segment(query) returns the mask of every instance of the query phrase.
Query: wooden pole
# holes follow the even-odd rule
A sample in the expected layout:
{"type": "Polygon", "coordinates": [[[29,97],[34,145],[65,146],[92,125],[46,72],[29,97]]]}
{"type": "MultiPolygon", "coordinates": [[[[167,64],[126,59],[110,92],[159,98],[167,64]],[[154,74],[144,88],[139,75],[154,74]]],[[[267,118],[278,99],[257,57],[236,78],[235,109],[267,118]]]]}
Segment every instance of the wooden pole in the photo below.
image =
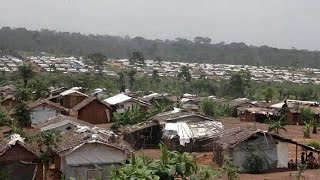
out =
{"type": "Polygon", "coordinates": [[[298,164],[297,161],[298,163],[297,158],[298,154],[297,156],[298,150],[298,145],[296,143],[296,165],[298,164]]]}

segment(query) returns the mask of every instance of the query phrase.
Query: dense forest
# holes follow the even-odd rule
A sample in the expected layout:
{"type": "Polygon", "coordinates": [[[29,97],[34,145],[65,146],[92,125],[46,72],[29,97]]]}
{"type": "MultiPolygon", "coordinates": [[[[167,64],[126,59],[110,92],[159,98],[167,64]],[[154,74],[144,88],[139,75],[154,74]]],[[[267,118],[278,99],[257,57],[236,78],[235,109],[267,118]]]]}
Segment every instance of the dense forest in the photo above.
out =
{"type": "Polygon", "coordinates": [[[37,31],[30,31],[24,28],[16,28],[4,27],[0,29],[0,49],[5,50],[11,49],[15,50],[31,52],[43,52],[52,53],[58,55],[86,55],[95,52],[103,52],[107,57],[114,58],[128,58],[131,53],[137,51],[142,52],[147,59],[160,59],[168,61],[175,61],[213,63],[239,64],[258,65],[286,66],[301,67],[320,67],[320,52],[316,51],[299,50],[295,49],[281,49],[265,46],[249,46],[244,43],[234,43],[226,44],[223,42],[213,44],[211,39],[206,37],[195,37],[193,41],[181,38],[177,38],[174,40],[149,40],[142,37],[136,37],[132,38],[128,36],[123,37],[104,35],[86,35],[78,33],[60,32],[44,29],[37,31]]]}

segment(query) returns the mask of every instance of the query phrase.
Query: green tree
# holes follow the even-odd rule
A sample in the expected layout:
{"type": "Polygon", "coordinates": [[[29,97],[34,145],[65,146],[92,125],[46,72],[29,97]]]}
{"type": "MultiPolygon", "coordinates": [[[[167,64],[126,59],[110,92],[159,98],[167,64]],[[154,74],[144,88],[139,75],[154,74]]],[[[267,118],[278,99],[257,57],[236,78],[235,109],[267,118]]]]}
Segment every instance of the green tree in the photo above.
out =
{"type": "Polygon", "coordinates": [[[143,53],[141,52],[135,51],[137,52],[133,52],[129,60],[131,65],[137,64],[135,65],[139,66],[143,66],[145,65],[145,61],[143,53]]]}
{"type": "Polygon", "coordinates": [[[260,173],[263,169],[263,168],[266,164],[266,159],[265,161],[264,156],[261,151],[258,151],[251,153],[247,158],[244,164],[245,169],[253,173],[260,173]]]}
{"type": "Polygon", "coordinates": [[[189,82],[191,81],[191,77],[190,68],[186,66],[182,66],[180,71],[177,75],[177,77],[179,80],[182,79],[187,80],[185,81],[189,82]]]}
{"type": "Polygon", "coordinates": [[[220,172],[214,170],[210,167],[206,166],[200,166],[198,172],[190,177],[190,180],[216,180],[221,178],[220,172]]]}
{"type": "Polygon", "coordinates": [[[160,149],[161,155],[159,160],[152,160],[146,157],[137,157],[133,156],[127,164],[122,167],[118,169],[113,169],[111,175],[110,180],[137,179],[143,179],[150,180],[148,179],[165,180],[172,180],[176,178],[181,178],[185,180],[189,179],[190,176],[196,173],[197,169],[197,165],[193,157],[186,153],[180,153],[176,151],[170,151],[164,144],[160,144],[160,149]]]}
{"type": "Polygon", "coordinates": [[[11,178],[10,179],[10,174],[9,170],[3,169],[1,169],[0,172],[0,179],[3,180],[10,180],[11,178]]]}
{"type": "Polygon", "coordinates": [[[300,108],[300,113],[299,120],[300,124],[302,121],[305,126],[305,138],[310,138],[310,128],[313,128],[313,133],[316,134],[317,132],[317,124],[315,119],[314,118],[314,114],[311,110],[310,108],[302,108],[301,110],[300,108]]]}
{"type": "Polygon", "coordinates": [[[285,123],[283,116],[278,120],[272,120],[270,124],[269,125],[268,131],[270,132],[274,132],[275,134],[279,134],[279,131],[282,130],[287,131],[285,127],[286,124],[285,123]]]}
{"type": "Polygon", "coordinates": [[[239,98],[244,97],[244,91],[245,89],[243,81],[240,75],[239,74],[235,74],[231,76],[229,80],[228,89],[229,95],[234,98],[239,98]]]}
{"type": "Polygon", "coordinates": [[[0,108],[0,126],[3,126],[8,125],[9,121],[9,119],[5,110],[1,107],[0,108]]]}
{"type": "Polygon", "coordinates": [[[210,44],[211,43],[211,39],[207,37],[195,37],[194,40],[195,43],[200,44],[210,44]]]}
{"type": "Polygon", "coordinates": [[[113,180],[124,180],[128,179],[137,180],[160,180],[160,177],[155,174],[156,171],[150,169],[149,166],[148,166],[151,160],[145,160],[148,158],[142,157],[138,157],[132,156],[128,163],[119,169],[114,168],[112,169],[110,179],[113,180]]]}
{"type": "Polygon", "coordinates": [[[129,80],[129,86],[130,90],[133,90],[133,86],[135,82],[135,77],[134,77],[136,73],[136,71],[132,69],[131,70],[127,72],[127,73],[129,80]]]}
{"type": "Polygon", "coordinates": [[[126,87],[125,84],[125,78],[123,73],[121,72],[118,73],[119,78],[118,82],[119,84],[119,88],[120,92],[125,92],[126,87]]]}
{"type": "MultiPolygon", "coordinates": [[[[49,131],[43,131],[35,136],[34,138],[36,141],[40,150],[42,152],[39,158],[40,160],[44,165],[44,171],[46,171],[49,167],[50,162],[52,161],[52,157],[53,149],[57,144],[61,136],[58,132],[51,130],[47,130],[49,131]]],[[[44,178],[47,179],[46,177],[44,178]]],[[[46,175],[46,173],[44,174],[46,175]]]]}
{"type": "Polygon", "coordinates": [[[21,102],[25,102],[31,99],[32,98],[31,93],[32,95],[32,89],[31,89],[28,87],[22,86],[18,86],[16,90],[16,94],[15,94],[17,101],[21,102]]]}
{"type": "Polygon", "coordinates": [[[24,87],[27,87],[27,85],[30,79],[32,79],[32,78],[34,75],[34,73],[31,65],[29,64],[24,64],[26,63],[22,64],[24,65],[18,66],[18,73],[21,78],[22,78],[24,85],[24,87]]]}
{"type": "Polygon", "coordinates": [[[21,126],[27,126],[30,122],[31,124],[30,113],[27,107],[24,103],[21,103],[17,105],[14,110],[14,116],[16,120],[20,125],[21,126]]]}
{"type": "Polygon", "coordinates": [[[268,88],[265,92],[264,94],[265,98],[265,100],[267,103],[271,101],[272,101],[273,95],[273,90],[270,88],[268,88]]]}
{"type": "Polygon", "coordinates": [[[243,85],[248,88],[250,88],[251,84],[251,75],[249,71],[245,70],[241,70],[238,74],[240,75],[243,81],[243,85]]]}
{"type": "Polygon", "coordinates": [[[103,53],[97,52],[99,53],[96,53],[88,54],[86,58],[89,63],[89,64],[93,64],[95,69],[99,71],[99,74],[102,74],[103,66],[104,68],[104,63],[107,58],[103,53]]]}
{"type": "Polygon", "coordinates": [[[160,65],[162,62],[162,58],[158,56],[155,58],[155,61],[160,65]]]}
{"type": "Polygon", "coordinates": [[[215,115],[215,102],[213,102],[213,101],[209,99],[206,99],[202,101],[200,105],[201,112],[206,115],[214,117],[215,115]]]}
{"type": "Polygon", "coordinates": [[[234,164],[233,160],[229,157],[225,157],[224,163],[221,169],[224,174],[226,175],[228,180],[236,180],[240,179],[239,173],[237,172],[239,172],[239,168],[234,164]]]}
{"type": "Polygon", "coordinates": [[[33,98],[35,100],[36,100],[40,98],[45,98],[48,92],[48,83],[45,79],[35,78],[30,82],[30,89],[33,93],[34,91],[33,98]]]}
{"type": "Polygon", "coordinates": [[[148,117],[149,119],[149,114],[140,110],[139,106],[138,106],[135,105],[130,108],[128,108],[125,112],[121,113],[115,112],[113,114],[113,119],[114,123],[111,128],[116,131],[117,131],[117,129],[123,126],[128,125],[136,124],[140,122],[145,121],[148,117]]]}
{"type": "Polygon", "coordinates": [[[150,114],[154,115],[165,112],[169,111],[173,109],[173,104],[168,101],[158,101],[156,100],[153,104],[153,106],[152,113],[150,114]]]}
{"type": "Polygon", "coordinates": [[[159,75],[157,70],[153,70],[152,72],[152,76],[151,79],[152,77],[152,82],[155,83],[159,83],[160,81],[159,75]]]}

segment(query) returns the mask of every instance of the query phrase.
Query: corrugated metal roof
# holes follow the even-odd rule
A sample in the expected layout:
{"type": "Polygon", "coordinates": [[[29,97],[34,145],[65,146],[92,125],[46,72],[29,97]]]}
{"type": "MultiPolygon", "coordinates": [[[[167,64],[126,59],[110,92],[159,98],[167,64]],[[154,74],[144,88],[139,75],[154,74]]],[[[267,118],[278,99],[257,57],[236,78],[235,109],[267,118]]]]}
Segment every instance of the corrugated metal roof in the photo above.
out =
{"type": "Polygon", "coordinates": [[[119,94],[114,96],[113,96],[106,99],[104,101],[108,103],[109,104],[113,105],[124,102],[128,100],[132,99],[132,97],[130,97],[124,94],[119,94]]]}

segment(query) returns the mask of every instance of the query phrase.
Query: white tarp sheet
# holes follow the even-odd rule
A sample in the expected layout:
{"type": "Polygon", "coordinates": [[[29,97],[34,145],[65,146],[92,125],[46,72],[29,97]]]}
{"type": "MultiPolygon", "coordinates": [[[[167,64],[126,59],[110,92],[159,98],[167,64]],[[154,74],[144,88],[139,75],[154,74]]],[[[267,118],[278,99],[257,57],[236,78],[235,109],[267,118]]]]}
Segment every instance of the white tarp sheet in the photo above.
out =
{"type": "Polygon", "coordinates": [[[277,145],[277,153],[278,159],[277,168],[287,168],[288,166],[288,143],[279,141],[277,145]]]}
{"type": "Polygon", "coordinates": [[[183,122],[166,123],[165,126],[163,136],[171,139],[176,136],[179,135],[180,145],[185,146],[186,143],[190,143],[190,139],[194,138],[195,139],[201,138],[204,137],[211,137],[220,132],[223,130],[223,126],[221,122],[215,121],[204,121],[200,122],[192,123],[185,121],[181,121],[183,122]]]}
{"type": "Polygon", "coordinates": [[[178,135],[180,139],[180,145],[185,146],[186,143],[190,143],[190,139],[194,136],[193,135],[191,131],[186,123],[187,122],[179,122],[175,123],[166,123],[165,125],[164,132],[165,130],[164,134],[169,134],[173,135],[171,137],[172,139],[174,136],[174,135],[178,135]],[[174,133],[169,133],[169,132],[173,132],[174,133]]]}

